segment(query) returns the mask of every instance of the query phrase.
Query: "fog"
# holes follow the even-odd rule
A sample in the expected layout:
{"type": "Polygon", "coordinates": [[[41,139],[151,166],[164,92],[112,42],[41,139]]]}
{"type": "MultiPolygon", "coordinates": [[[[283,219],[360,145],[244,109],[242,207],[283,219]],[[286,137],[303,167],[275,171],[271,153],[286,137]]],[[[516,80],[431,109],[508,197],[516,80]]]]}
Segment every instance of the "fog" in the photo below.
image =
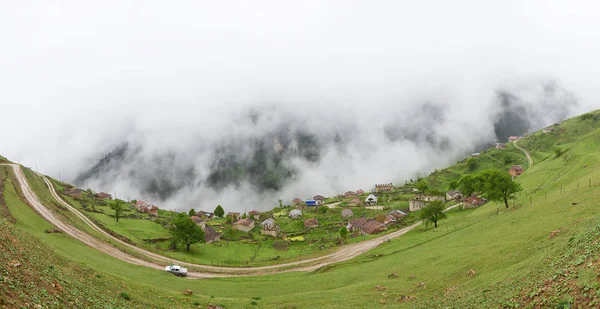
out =
{"type": "Polygon", "coordinates": [[[531,132],[562,119],[600,107],[598,81],[600,66],[600,5],[590,1],[505,1],[495,4],[472,1],[246,1],[106,1],[95,3],[76,1],[3,1],[0,13],[0,154],[51,176],[123,198],[148,200],[162,208],[185,210],[190,208],[212,210],[219,203],[227,210],[271,209],[280,197],[286,204],[296,197],[327,196],[358,189],[369,190],[377,183],[400,183],[441,168],[510,135],[531,132]]]}

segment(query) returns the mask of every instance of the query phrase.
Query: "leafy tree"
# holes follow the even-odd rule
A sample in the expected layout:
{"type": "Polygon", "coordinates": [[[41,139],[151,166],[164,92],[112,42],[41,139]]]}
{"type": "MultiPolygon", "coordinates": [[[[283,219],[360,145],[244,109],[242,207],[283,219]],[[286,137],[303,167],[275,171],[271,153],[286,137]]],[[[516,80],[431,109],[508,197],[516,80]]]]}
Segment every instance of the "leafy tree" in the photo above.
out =
{"type": "Polygon", "coordinates": [[[384,223],[385,221],[385,215],[383,214],[377,214],[376,217],[376,221],[380,223],[384,223]]]}
{"type": "Polygon", "coordinates": [[[126,209],[126,204],[123,200],[117,199],[110,201],[109,204],[110,208],[115,211],[115,214],[116,222],[118,222],[121,215],[126,209]]]}
{"type": "Polygon", "coordinates": [[[346,226],[342,226],[339,231],[340,237],[344,242],[345,242],[348,236],[349,232],[346,226]]]}
{"type": "Polygon", "coordinates": [[[195,223],[184,213],[180,213],[172,220],[172,226],[170,230],[173,237],[174,241],[185,244],[187,251],[190,251],[190,246],[195,243],[204,242],[204,231],[195,223]]]}
{"type": "Polygon", "coordinates": [[[189,210],[188,215],[189,217],[197,215],[196,214],[196,213],[194,209],[193,208],[189,210]]]}
{"type": "Polygon", "coordinates": [[[452,190],[456,190],[458,187],[458,181],[451,181],[449,184],[449,189],[452,190]]]}
{"type": "Polygon", "coordinates": [[[242,219],[246,219],[247,218],[247,214],[245,212],[242,216],[242,219]]]}
{"type": "Polygon", "coordinates": [[[221,205],[219,205],[215,208],[214,213],[214,215],[220,218],[222,218],[223,217],[225,213],[224,210],[221,205]]]}
{"type": "Polygon", "coordinates": [[[419,180],[415,185],[415,186],[419,191],[423,192],[427,191],[427,190],[429,186],[425,180],[419,180]]]}
{"type": "Polygon", "coordinates": [[[499,202],[504,202],[506,208],[509,208],[508,199],[515,199],[515,194],[523,190],[522,189],[521,185],[513,180],[510,174],[499,170],[487,170],[479,176],[482,187],[483,195],[489,200],[499,202]]]}
{"type": "Polygon", "coordinates": [[[282,199],[278,199],[279,207],[283,207],[282,199]]]}
{"type": "Polygon", "coordinates": [[[478,177],[473,175],[467,175],[463,177],[462,177],[458,183],[458,188],[464,196],[470,196],[479,189],[480,189],[480,185],[478,177]]]}
{"type": "Polygon", "coordinates": [[[421,211],[421,218],[426,225],[434,224],[434,228],[437,228],[437,221],[448,218],[444,210],[444,204],[440,201],[430,201],[421,211]]]}
{"type": "Polygon", "coordinates": [[[476,159],[474,158],[469,158],[467,162],[468,168],[470,171],[474,171],[478,167],[478,163],[476,159]]]}

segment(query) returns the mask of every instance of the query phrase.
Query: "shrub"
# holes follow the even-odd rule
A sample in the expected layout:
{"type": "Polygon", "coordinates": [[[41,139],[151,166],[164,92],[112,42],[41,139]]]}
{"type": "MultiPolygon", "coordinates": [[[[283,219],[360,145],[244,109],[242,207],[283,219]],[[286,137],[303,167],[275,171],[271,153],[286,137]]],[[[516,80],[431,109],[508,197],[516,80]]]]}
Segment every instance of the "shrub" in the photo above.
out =
{"type": "Polygon", "coordinates": [[[120,295],[120,297],[124,299],[129,301],[130,299],[131,301],[131,297],[125,292],[121,292],[120,295]]]}

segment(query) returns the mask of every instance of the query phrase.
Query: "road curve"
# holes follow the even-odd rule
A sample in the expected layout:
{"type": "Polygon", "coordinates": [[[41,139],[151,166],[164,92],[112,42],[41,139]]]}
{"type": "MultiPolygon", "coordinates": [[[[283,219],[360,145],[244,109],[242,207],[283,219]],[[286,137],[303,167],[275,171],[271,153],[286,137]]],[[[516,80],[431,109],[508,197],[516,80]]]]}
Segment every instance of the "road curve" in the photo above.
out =
{"type": "Polygon", "coordinates": [[[532,167],[534,164],[534,162],[529,152],[523,148],[522,148],[518,145],[516,139],[513,143],[515,147],[522,151],[526,156],[529,163],[529,167],[532,167]]]}
{"type": "MultiPolygon", "coordinates": [[[[387,240],[399,237],[422,224],[422,221],[389,234],[358,243],[343,246],[338,250],[328,255],[299,261],[275,265],[254,267],[224,267],[189,263],[166,257],[129,244],[111,235],[103,230],[83,214],[63,200],[57,193],[53,185],[47,178],[42,176],[52,195],[56,200],[72,212],[85,223],[99,233],[137,253],[163,263],[159,264],[142,259],[122,251],[110,244],[102,241],[62,221],[55,216],[53,212],[42,204],[30,187],[19,164],[0,164],[12,167],[25,197],[30,204],[40,215],[63,231],[67,234],[91,247],[118,259],[133,264],[148,267],[162,271],[167,264],[177,264],[202,270],[204,271],[188,271],[188,278],[194,279],[216,277],[249,276],[296,271],[312,271],[327,265],[348,260],[376,247],[387,240]]],[[[458,206],[458,204],[447,208],[446,211],[458,206]]]]}

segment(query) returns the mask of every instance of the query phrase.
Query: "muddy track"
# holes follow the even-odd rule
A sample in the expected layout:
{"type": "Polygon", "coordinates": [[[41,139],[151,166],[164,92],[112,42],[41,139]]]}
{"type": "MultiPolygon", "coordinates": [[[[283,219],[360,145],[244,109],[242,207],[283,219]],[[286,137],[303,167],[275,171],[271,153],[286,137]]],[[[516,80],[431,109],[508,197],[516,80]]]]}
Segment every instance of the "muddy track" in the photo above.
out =
{"type": "Polygon", "coordinates": [[[515,147],[523,152],[526,156],[529,163],[529,167],[532,167],[534,164],[534,162],[529,152],[523,148],[522,149],[519,145],[518,147],[517,141],[514,141],[513,143],[515,147]]]}
{"type": "MultiPolygon", "coordinates": [[[[163,271],[166,264],[178,264],[192,268],[200,271],[188,271],[188,278],[194,279],[216,277],[249,276],[296,271],[312,271],[331,264],[348,260],[353,258],[378,246],[387,240],[399,237],[421,224],[420,222],[389,234],[358,243],[344,246],[333,253],[324,256],[293,262],[269,266],[249,267],[224,267],[189,263],[166,257],[129,244],[107,233],[79,211],[60,198],[51,182],[47,178],[42,176],[53,197],[86,224],[99,233],[127,248],[156,262],[151,262],[126,253],[106,242],[100,240],[58,219],[51,210],[44,206],[38,199],[36,195],[31,189],[20,166],[16,164],[0,164],[12,166],[20,187],[25,197],[33,208],[48,221],[56,226],[67,234],[91,247],[118,259],[133,264],[148,267],[163,271]]],[[[455,205],[446,210],[459,206],[455,205]]]]}

